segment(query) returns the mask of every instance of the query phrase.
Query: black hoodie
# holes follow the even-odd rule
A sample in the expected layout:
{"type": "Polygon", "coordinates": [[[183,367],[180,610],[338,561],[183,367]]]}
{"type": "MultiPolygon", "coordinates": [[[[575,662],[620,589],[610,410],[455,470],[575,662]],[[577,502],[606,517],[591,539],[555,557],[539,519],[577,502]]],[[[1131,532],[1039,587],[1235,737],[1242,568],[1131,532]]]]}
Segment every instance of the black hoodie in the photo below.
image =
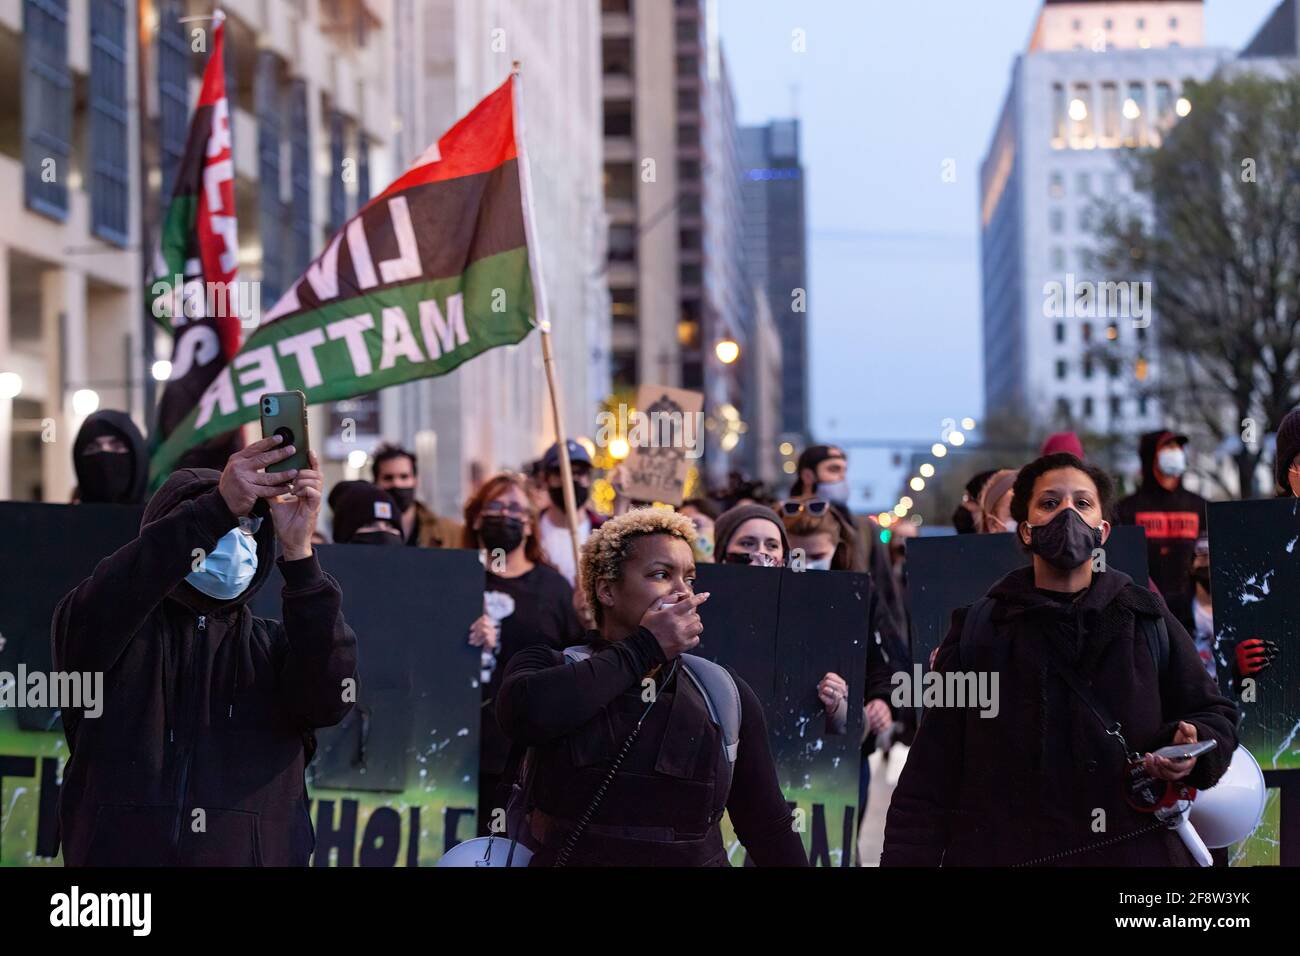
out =
{"type": "Polygon", "coordinates": [[[1186,590],[1197,538],[1205,532],[1207,499],[1183,488],[1181,480],[1174,490],[1168,491],[1159,484],[1153,472],[1158,444],[1173,433],[1166,431],[1155,431],[1142,435],[1139,450],[1142,467],[1142,479],[1138,490],[1118,503],[1117,514],[1120,525],[1136,525],[1143,528],[1147,539],[1149,576],[1163,595],[1169,596],[1186,590]]]}
{"type": "Polygon", "coordinates": [[[78,482],[78,500],[85,503],[142,504],[145,498],[149,457],[144,439],[132,420],[124,411],[102,410],[87,417],[78,432],[73,449],[73,462],[78,482]],[[103,436],[112,436],[121,439],[128,449],[127,454],[113,453],[83,454],[82,450],[88,442],[103,436]]]}
{"type": "MultiPolygon", "coordinates": [[[[1005,866],[1040,860],[1063,866],[1190,866],[1194,862],[1178,836],[1168,829],[1150,828],[1152,816],[1132,810],[1123,798],[1125,753],[1094,713],[1049,664],[1046,644],[1052,641],[1122,729],[1129,746],[1144,753],[1172,742],[1179,720],[1195,725],[1200,740],[1216,739],[1216,748],[1199,757],[1186,783],[1201,790],[1213,786],[1224,773],[1237,745],[1235,708],[1206,673],[1193,642],[1160,599],[1115,569],[1094,575],[1090,587],[1077,596],[1048,593],[1035,587],[1032,566],[1006,574],[988,593],[994,602],[989,625],[1005,648],[1005,661],[998,662],[997,715],[985,717],[974,707],[927,708],[888,810],[881,865],[954,865],[1005,866]],[[1169,652],[1163,673],[1159,673],[1138,618],[1162,617],[1168,630],[1169,652]]],[[[962,659],[960,637],[967,609],[958,609],[934,663],[940,674],[972,672],[989,662],[962,659]]]]}
{"type": "Polygon", "coordinates": [[[313,557],[278,563],[284,580],[282,622],[255,618],[246,605],[269,575],[275,552],[275,533],[264,501],[254,511],[265,518],[257,534],[258,570],[246,591],[227,603],[205,596],[187,583],[194,548],[208,552],[238,523],[217,489],[219,474],[206,468],[176,471],[148,503],[137,538],[100,562],[91,576],[61,600],[53,615],[53,666],[60,671],[100,671],[105,674],[103,712],[94,720],[73,709],[62,712],[70,754],[63,773],[59,812],[64,861],[68,865],[305,865],[315,845],[303,773],[315,749],[314,729],[337,724],[353,706],[345,701],[344,680],[356,678],[356,637],[343,620],[340,588],[313,557]]]}

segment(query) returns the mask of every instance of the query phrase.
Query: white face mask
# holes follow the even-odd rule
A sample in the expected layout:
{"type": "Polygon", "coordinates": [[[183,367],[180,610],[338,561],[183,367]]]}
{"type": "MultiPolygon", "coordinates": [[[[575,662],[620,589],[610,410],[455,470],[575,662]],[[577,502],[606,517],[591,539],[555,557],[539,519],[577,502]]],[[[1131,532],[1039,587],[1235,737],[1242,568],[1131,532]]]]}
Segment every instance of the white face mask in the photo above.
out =
{"type": "Polygon", "coordinates": [[[1157,465],[1163,473],[1172,477],[1181,477],[1186,469],[1186,454],[1182,448],[1173,447],[1162,449],[1157,455],[1157,465]]]}
{"type": "Polygon", "coordinates": [[[846,478],[833,482],[819,482],[816,487],[816,494],[835,504],[846,505],[850,496],[850,488],[846,478]]]}
{"type": "Polygon", "coordinates": [[[829,556],[822,559],[808,559],[805,563],[806,570],[830,571],[832,558],[829,556]]]}

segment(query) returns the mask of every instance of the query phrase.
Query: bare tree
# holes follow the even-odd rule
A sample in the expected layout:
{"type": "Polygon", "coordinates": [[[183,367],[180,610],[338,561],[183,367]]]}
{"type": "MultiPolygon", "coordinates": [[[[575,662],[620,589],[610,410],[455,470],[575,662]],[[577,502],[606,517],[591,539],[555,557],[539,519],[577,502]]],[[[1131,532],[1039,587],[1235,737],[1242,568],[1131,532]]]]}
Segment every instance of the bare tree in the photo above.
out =
{"type": "Polygon", "coordinates": [[[1263,439],[1300,400],[1300,231],[1300,74],[1277,78],[1241,73],[1186,85],[1191,112],[1168,132],[1160,149],[1135,151],[1126,157],[1138,201],[1108,200],[1098,228],[1100,268],[1121,281],[1150,280],[1154,299],[1154,332],[1160,351],[1158,380],[1152,388],[1173,418],[1200,425],[1221,444],[1233,447],[1240,497],[1256,494],[1255,476],[1264,453],[1263,439]]]}

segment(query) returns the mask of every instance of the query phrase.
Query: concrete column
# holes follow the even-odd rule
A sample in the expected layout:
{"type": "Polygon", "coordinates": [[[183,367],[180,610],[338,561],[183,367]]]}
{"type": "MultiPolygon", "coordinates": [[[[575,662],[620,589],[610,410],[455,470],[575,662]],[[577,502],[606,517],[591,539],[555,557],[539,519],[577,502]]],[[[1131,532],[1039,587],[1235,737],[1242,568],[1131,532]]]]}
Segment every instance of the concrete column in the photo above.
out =
{"type": "Polygon", "coordinates": [[[85,274],[72,268],[52,268],[43,273],[41,279],[41,321],[47,385],[43,409],[44,417],[53,421],[52,441],[43,443],[42,480],[45,501],[66,503],[76,481],[72,465],[73,441],[83,419],[72,410],[72,395],[77,389],[88,387],[87,358],[87,311],[85,274]]]}

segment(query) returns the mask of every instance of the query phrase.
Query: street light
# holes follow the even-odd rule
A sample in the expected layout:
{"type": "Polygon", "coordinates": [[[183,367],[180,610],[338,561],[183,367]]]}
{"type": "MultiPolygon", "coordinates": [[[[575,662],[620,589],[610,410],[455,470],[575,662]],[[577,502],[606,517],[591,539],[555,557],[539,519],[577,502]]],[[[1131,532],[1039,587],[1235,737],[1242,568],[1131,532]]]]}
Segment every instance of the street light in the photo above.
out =
{"type": "Polygon", "coordinates": [[[909,484],[912,490],[919,492],[925,489],[925,482],[923,478],[917,476],[912,478],[909,484]]]}
{"type": "Polygon", "coordinates": [[[718,359],[724,364],[729,365],[735,362],[739,355],[740,350],[739,345],[734,341],[729,339],[725,339],[718,342],[715,347],[715,353],[718,359]]]}
{"type": "Polygon", "coordinates": [[[1069,105],[1069,115],[1072,120],[1076,122],[1082,122],[1088,117],[1088,111],[1086,103],[1081,98],[1074,98],[1069,105]]]}
{"type": "Polygon", "coordinates": [[[902,504],[909,509],[913,507],[914,503],[913,499],[909,496],[903,496],[899,501],[900,504],[902,504]]]}
{"type": "Polygon", "coordinates": [[[0,372],[0,399],[12,399],[21,394],[22,388],[22,378],[18,373],[12,372],[0,372]]]}
{"type": "Polygon", "coordinates": [[[356,471],[363,469],[367,462],[369,456],[366,451],[360,449],[356,449],[349,452],[347,458],[347,466],[356,471]]]}
{"type": "Polygon", "coordinates": [[[955,447],[961,446],[965,440],[964,434],[960,431],[952,431],[949,435],[948,442],[955,447]]]}
{"type": "Polygon", "coordinates": [[[1175,108],[1176,112],[1179,117],[1185,117],[1190,114],[1192,107],[1190,100],[1186,96],[1177,98],[1175,108]]]}
{"type": "Polygon", "coordinates": [[[947,449],[945,445],[941,443],[935,443],[931,450],[933,455],[937,458],[943,458],[947,453],[947,449]]]}
{"type": "Polygon", "coordinates": [[[618,461],[621,461],[627,458],[630,452],[630,447],[628,441],[624,438],[618,437],[611,440],[609,444],[609,452],[611,457],[618,461]]]}
{"type": "Polygon", "coordinates": [[[934,466],[928,462],[922,464],[919,469],[920,475],[925,478],[929,478],[933,476],[935,472],[934,466]]]}
{"type": "Polygon", "coordinates": [[[976,427],[976,423],[974,419],[969,417],[962,418],[961,427],[967,431],[972,431],[976,427]]]}
{"type": "Polygon", "coordinates": [[[173,367],[171,361],[164,359],[159,359],[152,364],[151,373],[154,380],[160,382],[168,382],[171,378],[173,367]]]}

